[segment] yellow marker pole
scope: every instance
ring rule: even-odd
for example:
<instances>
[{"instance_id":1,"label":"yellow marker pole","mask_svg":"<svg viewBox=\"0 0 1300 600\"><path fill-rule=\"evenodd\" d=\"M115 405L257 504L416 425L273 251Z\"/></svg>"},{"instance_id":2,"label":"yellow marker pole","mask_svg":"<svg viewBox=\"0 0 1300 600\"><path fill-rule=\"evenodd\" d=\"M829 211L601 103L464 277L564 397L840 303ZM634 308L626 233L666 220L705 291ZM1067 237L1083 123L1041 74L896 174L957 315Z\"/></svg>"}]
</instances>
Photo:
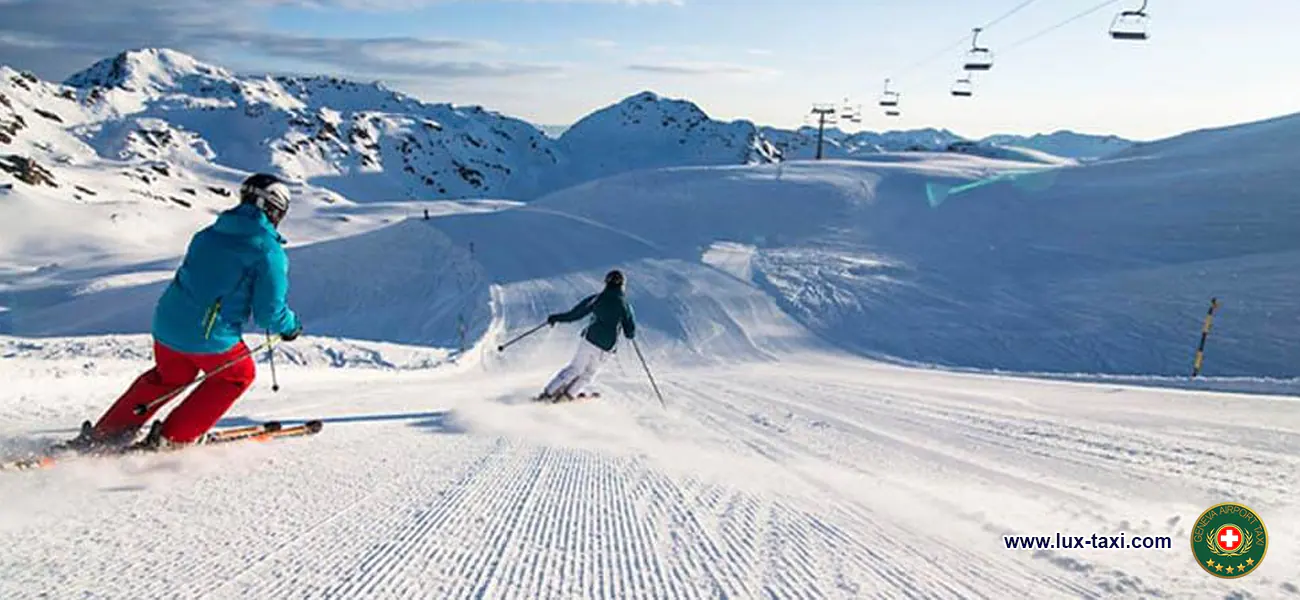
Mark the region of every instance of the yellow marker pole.
<instances>
[{"instance_id":1,"label":"yellow marker pole","mask_svg":"<svg viewBox=\"0 0 1300 600\"><path fill-rule=\"evenodd\" d=\"M1217 298L1212 298L1209 310L1205 319L1197 351L1196 352L1192 378L1195 378L1199 375L1202 368L1204 353L1204 348L1212 325L1214 314L1219 305Z\"/></svg>"}]
</instances>

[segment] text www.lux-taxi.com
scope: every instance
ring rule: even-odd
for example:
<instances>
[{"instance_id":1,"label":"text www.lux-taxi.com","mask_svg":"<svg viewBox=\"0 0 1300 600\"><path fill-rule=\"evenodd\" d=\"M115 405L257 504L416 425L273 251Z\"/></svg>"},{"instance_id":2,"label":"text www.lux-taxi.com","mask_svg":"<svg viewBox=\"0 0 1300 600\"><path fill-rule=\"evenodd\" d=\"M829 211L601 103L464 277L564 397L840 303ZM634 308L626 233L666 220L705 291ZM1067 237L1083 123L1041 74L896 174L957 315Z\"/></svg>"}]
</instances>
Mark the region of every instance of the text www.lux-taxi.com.
<instances>
[{"instance_id":1,"label":"text www.lux-taxi.com","mask_svg":"<svg viewBox=\"0 0 1300 600\"><path fill-rule=\"evenodd\" d=\"M1172 539L1167 536L1130 536L1126 534L1112 535L1093 534L1089 536L1077 535L1067 535L1058 532L1050 536L1017 536L1007 535L1002 537L1007 549L1172 549Z\"/></svg>"}]
</instances>

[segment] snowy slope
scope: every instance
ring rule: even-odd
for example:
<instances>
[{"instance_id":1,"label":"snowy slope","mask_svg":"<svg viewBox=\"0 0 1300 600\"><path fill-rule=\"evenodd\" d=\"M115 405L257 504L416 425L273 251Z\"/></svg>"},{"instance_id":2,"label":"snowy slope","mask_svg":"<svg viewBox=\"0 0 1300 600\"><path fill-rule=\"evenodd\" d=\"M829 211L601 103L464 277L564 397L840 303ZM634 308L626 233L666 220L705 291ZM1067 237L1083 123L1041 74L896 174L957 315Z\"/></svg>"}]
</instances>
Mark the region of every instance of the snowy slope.
<instances>
[{"instance_id":1,"label":"snowy slope","mask_svg":"<svg viewBox=\"0 0 1300 600\"><path fill-rule=\"evenodd\" d=\"M692 361L777 357L789 352L832 347L909 362L1009 371L1173 376L1188 374L1202 316L1212 296L1225 303L1209 347L1206 375L1293 378L1300 347L1285 324L1300 322L1292 296L1298 284L1288 265L1300 255L1289 192L1298 185L1283 145L1297 121L1285 119L1143 147L1153 154L1057 168L954 153L881 153L870 159L639 171L587 183L505 210L448 215L293 249L296 279L293 293L322 334L444 347L457 327L425 314L451 287L424 288L420 272L435 277L454 266L474 281L448 310L476 333L490 330L489 318L504 319L510 329L526 327L592 291L607 268L625 267L649 336L666 354ZM79 272L16 275L1 332L41 335L143 332L153 283L75 294L67 291ZM389 251L396 265L374 273L376 279L329 274L356 256L383 257ZM165 272L168 262L121 266L118 272ZM392 317L370 315L363 307L383 297ZM1218 143L1238 152L1231 163L1209 149ZM933 192L951 188L946 200Z\"/></svg>"},{"instance_id":2,"label":"snowy slope","mask_svg":"<svg viewBox=\"0 0 1300 600\"><path fill-rule=\"evenodd\" d=\"M1040 164L1044 165L1061 166L1076 164L1076 160L1047 153L1033 148L995 144L987 142L955 142L946 147L945 151L952 152L957 152L1001 160Z\"/></svg>"},{"instance_id":3,"label":"snowy slope","mask_svg":"<svg viewBox=\"0 0 1300 600\"><path fill-rule=\"evenodd\" d=\"M989 136L979 141L984 143L1005 146L1023 147L1062 157L1080 159L1106 157L1130 148L1135 142L1112 135L1097 135L1077 133L1069 130L1062 130L1047 134L1038 134L1027 136L1005 134Z\"/></svg>"},{"instance_id":4,"label":"snowy slope","mask_svg":"<svg viewBox=\"0 0 1300 600\"><path fill-rule=\"evenodd\" d=\"M1296 503L1300 427L1292 399L1040 382L881 367L862 361L809 356L771 364L668 368L655 362L670 409L661 411L632 356L623 353L608 367L601 401L563 406L520 405L559 357L523 368L414 373L282 368L279 395L260 384L225 420L230 427L259 419L323 419L326 428L314 439L196 449L180 454L68 463L46 472L3 474L0 518L0 596L259 598L318 597L667 598L1079 597L1290 598L1299 590ZM15 448L68 435L68 424L96 411L145 364L137 360L29 359L20 351L0 364L10 402L0 403L0 446ZM1224 581L1201 572L1187 547L1196 517L1224 500L1245 503L1262 515L1271 537L1267 557L1250 577ZM1052 536L1056 534L1165 538L1166 548L1008 550L1005 535Z\"/></svg>"}]
</instances>

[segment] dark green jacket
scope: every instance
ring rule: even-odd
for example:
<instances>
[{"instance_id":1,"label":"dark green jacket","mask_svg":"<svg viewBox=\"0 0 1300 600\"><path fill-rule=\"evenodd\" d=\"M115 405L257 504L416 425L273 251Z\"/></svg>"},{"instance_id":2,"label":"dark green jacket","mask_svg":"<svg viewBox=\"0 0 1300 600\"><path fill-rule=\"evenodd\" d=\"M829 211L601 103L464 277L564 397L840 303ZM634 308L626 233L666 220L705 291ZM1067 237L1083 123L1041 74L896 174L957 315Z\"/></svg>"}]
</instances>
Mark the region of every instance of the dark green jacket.
<instances>
[{"instance_id":1,"label":"dark green jacket","mask_svg":"<svg viewBox=\"0 0 1300 600\"><path fill-rule=\"evenodd\" d=\"M593 319L583 331L583 335L586 340L606 351L611 351L616 346L620 324L627 339L634 339L636 326L632 309L626 300L622 289L615 287L607 287L600 293L587 297L567 312L553 315L548 320L554 322L572 322L593 314Z\"/></svg>"}]
</instances>

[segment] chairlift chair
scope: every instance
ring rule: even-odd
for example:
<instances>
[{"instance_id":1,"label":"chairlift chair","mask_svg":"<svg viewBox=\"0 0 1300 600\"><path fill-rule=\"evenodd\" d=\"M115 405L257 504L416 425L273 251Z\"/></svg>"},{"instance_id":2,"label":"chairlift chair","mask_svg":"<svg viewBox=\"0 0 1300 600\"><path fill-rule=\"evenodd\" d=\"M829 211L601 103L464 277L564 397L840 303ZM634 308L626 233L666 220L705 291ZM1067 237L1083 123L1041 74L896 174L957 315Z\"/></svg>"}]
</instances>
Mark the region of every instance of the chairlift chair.
<instances>
[{"instance_id":1,"label":"chairlift chair","mask_svg":"<svg viewBox=\"0 0 1300 600\"><path fill-rule=\"evenodd\" d=\"M884 92L883 91L879 104L883 107L893 107L899 105L899 95L897 92L889 90L890 79L885 79Z\"/></svg>"},{"instance_id":2,"label":"chairlift chair","mask_svg":"<svg viewBox=\"0 0 1300 600\"><path fill-rule=\"evenodd\" d=\"M951 89L951 95L957 97L973 97L973 84L970 77L965 77L957 80Z\"/></svg>"},{"instance_id":3,"label":"chairlift chair","mask_svg":"<svg viewBox=\"0 0 1300 600\"><path fill-rule=\"evenodd\" d=\"M973 28L972 48L968 51L964 65L964 69L968 71L987 71L992 68L994 56L991 50L978 45L978 36L983 28Z\"/></svg>"},{"instance_id":4,"label":"chairlift chair","mask_svg":"<svg viewBox=\"0 0 1300 600\"><path fill-rule=\"evenodd\" d=\"M901 112L897 110L893 109L887 109L884 114L888 117L897 117L901 116Z\"/></svg>"},{"instance_id":5,"label":"chairlift chair","mask_svg":"<svg viewBox=\"0 0 1300 600\"><path fill-rule=\"evenodd\" d=\"M1142 41L1149 39L1148 27L1149 23L1149 15L1145 12L1147 5L1147 0L1143 0L1142 5L1136 10L1124 11L1118 14L1112 22L1109 33L1112 38L1117 40Z\"/></svg>"}]
</instances>

